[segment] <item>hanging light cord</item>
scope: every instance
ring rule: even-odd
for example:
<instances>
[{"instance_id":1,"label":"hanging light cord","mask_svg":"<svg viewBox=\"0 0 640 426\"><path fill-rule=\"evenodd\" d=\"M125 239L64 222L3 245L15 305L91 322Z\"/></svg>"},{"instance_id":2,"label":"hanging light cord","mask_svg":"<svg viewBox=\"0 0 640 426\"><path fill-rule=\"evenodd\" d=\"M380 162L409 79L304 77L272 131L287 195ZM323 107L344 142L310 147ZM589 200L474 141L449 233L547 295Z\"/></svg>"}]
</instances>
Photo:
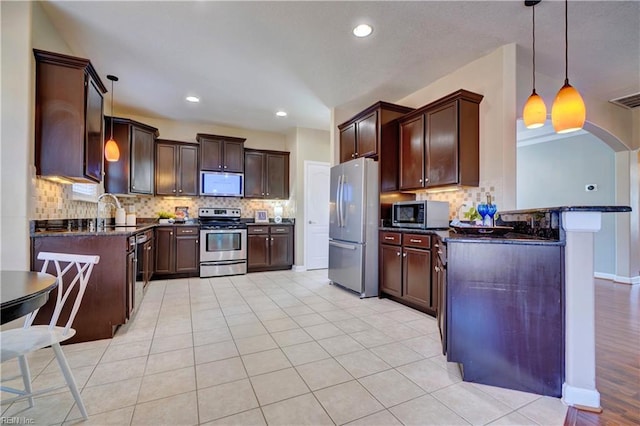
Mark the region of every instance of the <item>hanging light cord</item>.
<instances>
[{"instance_id":1,"label":"hanging light cord","mask_svg":"<svg viewBox=\"0 0 640 426\"><path fill-rule=\"evenodd\" d=\"M568 84L568 0L565 0L565 85Z\"/></svg>"},{"instance_id":2,"label":"hanging light cord","mask_svg":"<svg viewBox=\"0 0 640 426\"><path fill-rule=\"evenodd\" d=\"M535 61L535 6L536 5L532 6L533 20L533 35L532 39L533 57L533 68L532 72L533 82L533 91L535 94L535 68L536 70Z\"/></svg>"},{"instance_id":3,"label":"hanging light cord","mask_svg":"<svg viewBox=\"0 0 640 426\"><path fill-rule=\"evenodd\" d=\"M111 101L111 138L109 139L113 140L113 123L114 119L113 114L113 90L114 80L111 80L112 84Z\"/></svg>"}]
</instances>

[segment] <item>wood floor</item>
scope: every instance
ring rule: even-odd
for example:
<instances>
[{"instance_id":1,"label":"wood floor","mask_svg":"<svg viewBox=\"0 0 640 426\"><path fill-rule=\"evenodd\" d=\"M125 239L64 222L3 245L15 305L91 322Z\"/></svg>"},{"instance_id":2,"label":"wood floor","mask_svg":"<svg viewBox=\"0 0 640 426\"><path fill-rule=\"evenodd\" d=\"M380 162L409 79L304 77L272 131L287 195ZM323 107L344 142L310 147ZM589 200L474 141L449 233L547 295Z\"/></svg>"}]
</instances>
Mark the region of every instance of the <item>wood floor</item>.
<instances>
[{"instance_id":1,"label":"wood floor","mask_svg":"<svg viewBox=\"0 0 640 426\"><path fill-rule=\"evenodd\" d=\"M580 411L570 407L565 420L565 426L582 425L640 425L640 287L614 283L610 281L595 279L596 304L596 386L601 395L602 414L596 414L585 411Z\"/></svg>"}]
</instances>

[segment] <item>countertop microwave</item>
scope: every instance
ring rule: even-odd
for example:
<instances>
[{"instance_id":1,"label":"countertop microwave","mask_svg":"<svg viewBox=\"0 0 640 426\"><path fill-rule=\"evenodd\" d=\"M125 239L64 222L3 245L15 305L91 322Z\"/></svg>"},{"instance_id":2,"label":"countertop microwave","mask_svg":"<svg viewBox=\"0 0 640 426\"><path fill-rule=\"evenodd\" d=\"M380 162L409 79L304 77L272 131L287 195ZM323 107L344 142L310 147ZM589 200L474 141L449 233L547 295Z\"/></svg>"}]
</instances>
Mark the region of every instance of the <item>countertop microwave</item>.
<instances>
[{"instance_id":1,"label":"countertop microwave","mask_svg":"<svg viewBox=\"0 0 640 426\"><path fill-rule=\"evenodd\" d=\"M422 200L424 201L406 201L394 203L392 207L392 227L427 229L440 228L449 228L449 202Z\"/></svg>"},{"instance_id":2,"label":"countertop microwave","mask_svg":"<svg viewBox=\"0 0 640 426\"><path fill-rule=\"evenodd\" d=\"M244 174L240 173L212 172L208 171L202 171L200 174L200 196L207 196L230 197L243 197L244 178Z\"/></svg>"}]
</instances>

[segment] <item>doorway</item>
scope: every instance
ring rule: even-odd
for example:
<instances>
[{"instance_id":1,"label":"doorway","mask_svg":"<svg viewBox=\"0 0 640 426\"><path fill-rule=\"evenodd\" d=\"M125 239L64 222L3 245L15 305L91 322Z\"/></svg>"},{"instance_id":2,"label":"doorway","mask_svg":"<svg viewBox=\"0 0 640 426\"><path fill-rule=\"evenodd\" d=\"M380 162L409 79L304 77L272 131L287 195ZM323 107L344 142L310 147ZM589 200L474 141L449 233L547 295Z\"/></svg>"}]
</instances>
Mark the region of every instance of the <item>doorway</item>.
<instances>
[{"instance_id":1,"label":"doorway","mask_svg":"<svg viewBox=\"0 0 640 426\"><path fill-rule=\"evenodd\" d=\"M304 161L304 226L305 266L307 270L318 269L324 269L328 268L329 212L330 166L328 162Z\"/></svg>"}]
</instances>

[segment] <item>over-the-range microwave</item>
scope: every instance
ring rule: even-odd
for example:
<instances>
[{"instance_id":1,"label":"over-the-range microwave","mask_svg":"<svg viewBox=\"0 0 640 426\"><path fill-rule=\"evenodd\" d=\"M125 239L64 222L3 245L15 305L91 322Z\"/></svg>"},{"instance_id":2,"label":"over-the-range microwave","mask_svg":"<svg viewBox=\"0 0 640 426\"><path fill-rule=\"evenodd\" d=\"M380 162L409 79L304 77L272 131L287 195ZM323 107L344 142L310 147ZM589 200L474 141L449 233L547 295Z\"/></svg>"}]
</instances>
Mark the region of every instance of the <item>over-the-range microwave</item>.
<instances>
[{"instance_id":1,"label":"over-the-range microwave","mask_svg":"<svg viewBox=\"0 0 640 426\"><path fill-rule=\"evenodd\" d=\"M449 224L449 203L447 202L422 200L424 201L406 201L394 203L392 207L392 226L396 227L409 228L431 229L436 228L448 228Z\"/></svg>"},{"instance_id":2,"label":"over-the-range microwave","mask_svg":"<svg viewBox=\"0 0 640 426\"><path fill-rule=\"evenodd\" d=\"M230 197L243 197L244 193L243 189L244 185L244 175L240 173L214 172L208 171L202 171L200 174L200 196L207 196Z\"/></svg>"}]
</instances>

